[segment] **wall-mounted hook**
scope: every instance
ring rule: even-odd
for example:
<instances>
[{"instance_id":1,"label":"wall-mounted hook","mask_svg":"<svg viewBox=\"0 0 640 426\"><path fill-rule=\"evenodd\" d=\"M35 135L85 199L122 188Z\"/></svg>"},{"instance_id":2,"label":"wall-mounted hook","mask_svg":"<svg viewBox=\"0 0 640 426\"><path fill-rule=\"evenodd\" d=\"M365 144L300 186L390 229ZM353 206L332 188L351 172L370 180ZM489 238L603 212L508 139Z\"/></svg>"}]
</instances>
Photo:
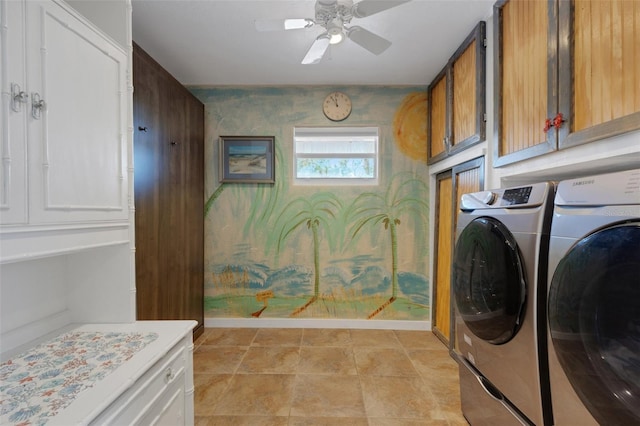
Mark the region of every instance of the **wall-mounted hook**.
<instances>
[{"instance_id":1,"label":"wall-mounted hook","mask_svg":"<svg viewBox=\"0 0 640 426\"><path fill-rule=\"evenodd\" d=\"M138 126L138 130L143 132L147 132L147 127Z\"/></svg>"}]
</instances>

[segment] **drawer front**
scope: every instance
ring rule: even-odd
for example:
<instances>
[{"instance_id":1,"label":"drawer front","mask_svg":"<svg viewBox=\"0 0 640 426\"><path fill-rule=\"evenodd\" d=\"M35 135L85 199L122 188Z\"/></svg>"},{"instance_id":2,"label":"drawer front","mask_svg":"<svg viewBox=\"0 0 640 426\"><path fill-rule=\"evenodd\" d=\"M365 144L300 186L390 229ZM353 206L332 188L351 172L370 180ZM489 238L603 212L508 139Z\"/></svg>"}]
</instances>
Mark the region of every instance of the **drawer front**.
<instances>
[{"instance_id":1,"label":"drawer front","mask_svg":"<svg viewBox=\"0 0 640 426\"><path fill-rule=\"evenodd\" d=\"M109 406L92 424L138 424L152 412L159 409L158 405L167 398L166 393L175 393L175 388L180 389L182 396L182 406L184 406L184 399L185 373L187 366L184 343L181 342L170 350L168 354L160 360L129 389Z\"/></svg>"},{"instance_id":2,"label":"drawer front","mask_svg":"<svg viewBox=\"0 0 640 426\"><path fill-rule=\"evenodd\" d=\"M158 399L140 419L137 419L133 422L142 426L173 426L185 424L185 397L184 386L179 382L184 380L183 376L179 381L177 377L169 386L166 391L161 394Z\"/></svg>"}]
</instances>

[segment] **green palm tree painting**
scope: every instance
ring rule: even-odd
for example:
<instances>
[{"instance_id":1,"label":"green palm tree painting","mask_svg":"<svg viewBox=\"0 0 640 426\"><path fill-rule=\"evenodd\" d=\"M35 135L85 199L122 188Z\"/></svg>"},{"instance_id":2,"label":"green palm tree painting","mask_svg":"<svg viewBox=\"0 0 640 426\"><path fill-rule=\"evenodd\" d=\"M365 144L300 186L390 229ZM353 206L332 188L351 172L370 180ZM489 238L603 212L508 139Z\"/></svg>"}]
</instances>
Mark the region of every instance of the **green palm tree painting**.
<instances>
[{"instance_id":1,"label":"green palm tree painting","mask_svg":"<svg viewBox=\"0 0 640 426\"><path fill-rule=\"evenodd\" d=\"M275 247L277 253L282 252L285 242L299 229L305 226L311 232L313 244L314 284L314 293L307 303L293 312L290 316L296 316L319 298L320 292L320 233L326 236L330 247L333 247L336 239L332 230L340 228L332 225L342 208L342 203L334 194L327 192L320 192L312 195L308 198L297 198L287 204L277 217L273 229L273 236L267 241L267 247Z\"/></svg>"},{"instance_id":2,"label":"green palm tree painting","mask_svg":"<svg viewBox=\"0 0 640 426\"><path fill-rule=\"evenodd\" d=\"M393 177L391 182L384 194L369 192L362 193L356 198L346 211L346 223L353 223L349 228L349 235L351 242L355 241L362 230L368 225L373 226L384 225L384 230L389 232L391 243L391 259L392 265L391 298L367 317L372 318L396 300L398 285L398 252L397 227L401 225L401 217L410 213L414 213L414 218L427 221L428 215L428 199L429 193L427 185L420 179L411 173L402 173Z\"/></svg>"}]
</instances>

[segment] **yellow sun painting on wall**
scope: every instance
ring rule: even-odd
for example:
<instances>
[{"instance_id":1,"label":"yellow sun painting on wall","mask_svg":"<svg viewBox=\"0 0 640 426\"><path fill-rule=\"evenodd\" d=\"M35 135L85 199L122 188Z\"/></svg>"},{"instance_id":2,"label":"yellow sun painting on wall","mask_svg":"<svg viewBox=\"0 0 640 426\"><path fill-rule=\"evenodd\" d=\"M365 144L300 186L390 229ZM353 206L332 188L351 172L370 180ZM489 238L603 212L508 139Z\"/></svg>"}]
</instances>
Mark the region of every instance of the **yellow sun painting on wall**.
<instances>
[{"instance_id":1,"label":"yellow sun painting on wall","mask_svg":"<svg viewBox=\"0 0 640 426\"><path fill-rule=\"evenodd\" d=\"M395 140L398 147L403 153L413 159L426 162L427 156L427 137L426 133L427 103L427 96L426 92L415 92L406 96L400 105L394 116L393 127Z\"/></svg>"}]
</instances>

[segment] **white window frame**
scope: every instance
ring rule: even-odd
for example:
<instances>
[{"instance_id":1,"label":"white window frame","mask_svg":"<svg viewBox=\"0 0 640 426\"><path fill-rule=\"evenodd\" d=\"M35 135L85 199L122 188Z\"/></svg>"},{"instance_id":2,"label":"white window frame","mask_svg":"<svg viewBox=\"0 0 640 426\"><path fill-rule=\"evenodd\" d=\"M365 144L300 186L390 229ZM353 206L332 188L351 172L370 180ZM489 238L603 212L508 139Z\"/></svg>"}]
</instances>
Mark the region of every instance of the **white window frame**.
<instances>
[{"instance_id":1,"label":"white window frame","mask_svg":"<svg viewBox=\"0 0 640 426\"><path fill-rule=\"evenodd\" d=\"M351 186L360 185L378 185L379 175L379 158L380 136L379 127L295 127L293 133L293 185L347 185ZM374 172L372 177L297 177L298 170L297 165L299 159L308 159L310 158L372 158L374 163ZM373 152L350 152L350 149L340 149L332 150L330 143L341 144L358 141L373 142ZM305 152L299 152L305 142L320 143L323 149L321 153Z\"/></svg>"}]
</instances>

